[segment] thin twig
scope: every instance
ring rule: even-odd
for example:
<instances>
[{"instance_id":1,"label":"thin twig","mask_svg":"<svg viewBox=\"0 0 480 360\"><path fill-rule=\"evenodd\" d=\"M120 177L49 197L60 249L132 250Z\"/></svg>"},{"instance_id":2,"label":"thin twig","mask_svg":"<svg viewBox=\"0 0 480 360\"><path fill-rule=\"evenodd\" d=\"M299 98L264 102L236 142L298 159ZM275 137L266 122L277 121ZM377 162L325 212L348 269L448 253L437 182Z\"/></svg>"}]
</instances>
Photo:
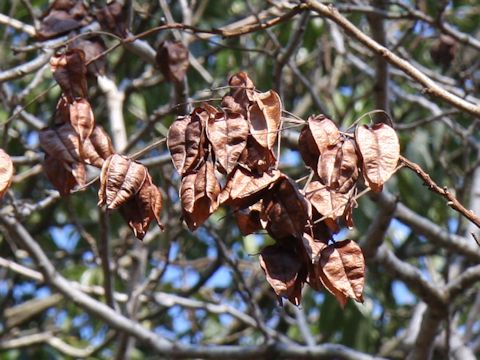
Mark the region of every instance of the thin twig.
<instances>
[{"instance_id":1,"label":"thin twig","mask_svg":"<svg viewBox=\"0 0 480 360\"><path fill-rule=\"evenodd\" d=\"M387 61L404 72L410 77L419 83L424 86L423 92L437 97L445 101L459 109L469 113L476 117L480 117L480 106L469 102L458 96L446 90L435 82L404 59L395 54L368 36L342 15L339 12L333 5L327 5L315 0L305 0L305 4L312 10L323 16L327 17L336 23L354 38L375 53L381 56Z\"/></svg>"},{"instance_id":2,"label":"thin twig","mask_svg":"<svg viewBox=\"0 0 480 360\"><path fill-rule=\"evenodd\" d=\"M108 215L104 209L99 209L100 225L100 244L99 248L103 272L104 280L103 278L105 293L106 302L111 309L115 309L115 301L113 295L114 291L112 279L112 273L110 265L110 248L108 236L108 227L109 229Z\"/></svg>"},{"instance_id":3,"label":"thin twig","mask_svg":"<svg viewBox=\"0 0 480 360\"><path fill-rule=\"evenodd\" d=\"M410 169L416 173L424 182L427 187L432 191L439 194L447 200L447 205L460 213L473 223L480 229L480 217L473 213L472 211L465 208L448 189L446 186L442 188L436 184L426 172L417 164L401 156L400 161L404 166Z\"/></svg>"}]
</instances>

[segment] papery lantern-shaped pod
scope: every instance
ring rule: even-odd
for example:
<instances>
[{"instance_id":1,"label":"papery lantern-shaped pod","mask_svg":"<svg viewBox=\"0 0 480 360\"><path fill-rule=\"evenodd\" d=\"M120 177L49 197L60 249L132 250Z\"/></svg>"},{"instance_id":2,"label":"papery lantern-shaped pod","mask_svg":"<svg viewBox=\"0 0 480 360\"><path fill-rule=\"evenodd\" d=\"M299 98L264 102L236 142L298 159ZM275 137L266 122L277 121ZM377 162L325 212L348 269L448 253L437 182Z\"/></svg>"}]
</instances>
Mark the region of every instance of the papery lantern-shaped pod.
<instances>
[{"instance_id":1,"label":"papery lantern-shaped pod","mask_svg":"<svg viewBox=\"0 0 480 360\"><path fill-rule=\"evenodd\" d=\"M184 79L189 66L189 51L182 42L166 40L159 45L156 56L156 61L162 73L169 82L181 83Z\"/></svg>"},{"instance_id":2,"label":"papery lantern-shaped pod","mask_svg":"<svg viewBox=\"0 0 480 360\"><path fill-rule=\"evenodd\" d=\"M148 172L145 166L125 156L114 154L104 161L100 177L100 188L98 193L99 199L98 206L106 205L107 209L115 209L137 194L146 180Z\"/></svg>"},{"instance_id":3,"label":"papery lantern-shaped pod","mask_svg":"<svg viewBox=\"0 0 480 360\"><path fill-rule=\"evenodd\" d=\"M280 303L282 298L286 298L295 305L298 306L301 300L301 291L307 276L307 269L305 265L293 250L279 245L272 245L265 248L261 251L259 259L261 267L264 271L268 282L279 298Z\"/></svg>"},{"instance_id":4,"label":"papery lantern-shaped pod","mask_svg":"<svg viewBox=\"0 0 480 360\"><path fill-rule=\"evenodd\" d=\"M371 127L365 126L358 126L355 133L355 140L362 158L363 175L368 184L373 191L378 192L382 190L384 184L396 170L400 154L400 149L399 140L395 130L385 123L376 124Z\"/></svg>"},{"instance_id":5,"label":"papery lantern-shaped pod","mask_svg":"<svg viewBox=\"0 0 480 360\"><path fill-rule=\"evenodd\" d=\"M85 99L75 99L70 106L70 122L73 127L79 136L79 137L82 142L86 140L91 134L95 125L94 115L89 102Z\"/></svg>"},{"instance_id":6,"label":"papery lantern-shaped pod","mask_svg":"<svg viewBox=\"0 0 480 360\"><path fill-rule=\"evenodd\" d=\"M81 156L82 160L86 163L94 166L98 168L102 167L105 160L114 153L114 151L111 140L107 133L103 129L100 125L96 125L93 130L89 138L84 141L81 148Z\"/></svg>"},{"instance_id":7,"label":"papery lantern-shaped pod","mask_svg":"<svg viewBox=\"0 0 480 360\"><path fill-rule=\"evenodd\" d=\"M62 89L69 102L72 103L77 98L87 98L87 83L86 76L87 70L85 62L85 53L80 49L72 49L62 54L57 54L52 57L50 61L51 69L55 79Z\"/></svg>"},{"instance_id":8,"label":"papery lantern-shaped pod","mask_svg":"<svg viewBox=\"0 0 480 360\"><path fill-rule=\"evenodd\" d=\"M254 93L254 101L248 110L248 117L250 124L250 132L254 139L263 147L268 149L272 149L278 136L280 129L281 121L282 103L278 94L275 91L271 90L264 93Z\"/></svg>"},{"instance_id":9,"label":"papery lantern-shaped pod","mask_svg":"<svg viewBox=\"0 0 480 360\"><path fill-rule=\"evenodd\" d=\"M214 116L210 116L206 130L207 137L211 144L219 167L219 170L226 174L231 173L237 164L240 157L247 144L247 139L249 132L249 128L247 120L241 114L224 112L217 112Z\"/></svg>"},{"instance_id":10,"label":"papery lantern-shaped pod","mask_svg":"<svg viewBox=\"0 0 480 360\"><path fill-rule=\"evenodd\" d=\"M335 296L342 306L345 306L347 297L352 298L359 302L363 302L363 292L365 277L365 263L363 254L358 244L351 240L346 240L337 242L322 249L319 262L317 268L318 274L324 286Z\"/></svg>"},{"instance_id":11,"label":"papery lantern-shaped pod","mask_svg":"<svg viewBox=\"0 0 480 360\"><path fill-rule=\"evenodd\" d=\"M184 175L198 165L202 158L205 152L204 147L206 141L205 130L205 126L210 116L210 112L200 107L195 109L190 115L180 116L174 121L170 127L167 137L167 145L171 154L173 163L180 175Z\"/></svg>"},{"instance_id":12,"label":"papery lantern-shaped pod","mask_svg":"<svg viewBox=\"0 0 480 360\"><path fill-rule=\"evenodd\" d=\"M180 191L180 196L182 204L183 216L187 225L191 231L195 230L205 222L208 218L219 206L218 198L221 190L220 185L215 175L214 165L209 161L205 161L198 170L188 174L183 178Z\"/></svg>"},{"instance_id":13,"label":"papery lantern-shaped pod","mask_svg":"<svg viewBox=\"0 0 480 360\"><path fill-rule=\"evenodd\" d=\"M147 231L152 220L156 220L157 223L163 231L164 227L160 219L160 215L162 208L162 196L160 191L152 182L151 176L147 173L147 176L143 184L138 192L119 207L119 210L121 214L138 239L142 240L146 234Z\"/></svg>"},{"instance_id":14,"label":"papery lantern-shaped pod","mask_svg":"<svg viewBox=\"0 0 480 360\"><path fill-rule=\"evenodd\" d=\"M9 155L2 149L0 149L0 198L4 196L5 192L7 191L10 186L13 176L14 170L13 163Z\"/></svg>"}]
</instances>

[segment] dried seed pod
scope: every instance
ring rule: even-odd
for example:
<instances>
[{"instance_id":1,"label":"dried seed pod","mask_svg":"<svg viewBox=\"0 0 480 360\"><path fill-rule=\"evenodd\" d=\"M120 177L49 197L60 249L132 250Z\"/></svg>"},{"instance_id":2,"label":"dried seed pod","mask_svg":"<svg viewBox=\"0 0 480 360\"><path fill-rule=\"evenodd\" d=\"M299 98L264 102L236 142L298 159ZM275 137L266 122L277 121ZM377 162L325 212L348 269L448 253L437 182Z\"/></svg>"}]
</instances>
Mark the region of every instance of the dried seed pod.
<instances>
[{"instance_id":1,"label":"dried seed pod","mask_svg":"<svg viewBox=\"0 0 480 360\"><path fill-rule=\"evenodd\" d=\"M236 209L234 212L237 224L242 235L245 236L266 228L266 222L262 218L262 199L260 201L246 209Z\"/></svg>"},{"instance_id":2,"label":"dried seed pod","mask_svg":"<svg viewBox=\"0 0 480 360\"><path fill-rule=\"evenodd\" d=\"M76 99L70 106L70 121L73 127L79 136L79 137L82 142L86 140L91 134L95 125L95 121L94 117L93 112L89 103L86 99Z\"/></svg>"},{"instance_id":3,"label":"dried seed pod","mask_svg":"<svg viewBox=\"0 0 480 360\"><path fill-rule=\"evenodd\" d=\"M240 157L238 163L250 170L252 173L261 175L262 174L273 169L276 163L276 159L275 155L271 149L268 149L262 146L250 135L247 138L247 144Z\"/></svg>"},{"instance_id":4,"label":"dried seed pod","mask_svg":"<svg viewBox=\"0 0 480 360\"><path fill-rule=\"evenodd\" d=\"M313 263L315 263L319 261L321 252L328 246L326 242L313 238L312 236L306 233L304 233L302 238L303 244L305 251L308 256L309 260Z\"/></svg>"},{"instance_id":5,"label":"dried seed pod","mask_svg":"<svg viewBox=\"0 0 480 360\"><path fill-rule=\"evenodd\" d=\"M162 231L164 227L160 219L160 215L162 208L162 196L160 191L152 182L151 176L147 173L146 178L140 189L135 196L131 197L119 207L119 211L134 233L134 234L139 240L143 239L150 225L151 221L155 219Z\"/></svg>"},{"instance_id":6,"label":"dried seed pod","mask_svg":"<svg viewBox=\"0 0 480 360\"><path fill-rule=\"evenodd\" d=\"M207 129L207 137L212 145L216 160L219 166L219 170L227 174L231 173L237 164L239 158L247 144L247 138L249 131L248 122L244 119L242 115L233 113L224 113L218 112L213 116L209 117Z\"/></svg>"},{"instance_id":7,"label":"dried seed pod","mask_svg":"<svg viewBox=\"0 0 480 360\"><path fill-rule=\"evenodd\" d=\"M81 150L81 156L82 160L86 163L94 166L98 168L102 167L105 159L106 159L114 153L114 151L111 140L107 133L105 132L101 126L95 125L91 134L89 138L84 141Z\"/></svg>"},{"instance_id":8,"label":"dried seed pod","mask_svg":"<svg viewBox=\"0 0 480 360\"><path fill-rule=\"evenodd\" d=\"M36 35L39 39L43 40L53 38L81 27L87 25L89 21L87 9L81 0L55 0L41 19L40 25Z\"/></svg>"},{"instance_id":9,"label":"dried seed pod","mask_svg":"<svg viewBox=\"0 0 480 360\"><path fill-rule=\"evenodd\" d=\"M189 66L189 51L182 42L166 40L159 45L156 56L156 61L162 73L169 82L181 83L184 79Z\"/></svg>"},{"instance_id":10,"label":"dried seed pod","mask_svg":"<svg viewBox=\"0 0 480 360\"><path fill-rule=\"evenodd\" d=\"M312 205L321 215L333 220L337 219L343 215L353 193L351 190L349 193L339 193L329 189L318 181L311 181L305 189L305 197L309 200Z\"/></svg>"},{"instance_id":11,"label":"dried seed pod","mask_svg":"<svg viewBox=\"0 0 480 360\"><path fill-rule=\"evenodd\" d=\"M349 297L354 299L359 302L363 302L363 292L365 276L365 261L360 247L353 240L344 240L327 247L321 251L320 262L320 266L322 275L321 279L327 289L334 294L342 305L345 306L345 297ZM338 297L338 293L343 294Z\"/></svg>"},{"instance_id":12,"label":"dried seed pod","mask_svg":"<svg viewBox=\"0 0 480 360\"><path fill-rule=\"evenodd\" d=\"M322 152L318 161L318 165L317 172L320 179L328 188L337 192L344 193L348 192L355 184L359 175L358 164L359 163L354 141L349 139L344 139L336 143L336 145L328 147Z\"/></svg>"},{"instance_id":13,"label":"dried seed pod","mask_svg":"<svg viewBox=\"0 0 480 360\"><path fill-rule=\"evenodd\" d=\"M255 87L252 81L248 76L247 72L240 72L230 77L229 82L230 90L229 94L225 96L222 100L222 106L232 112L243 114L244 118L248 118L248 110L254 98L255 90L254 92Z\"/></svg>"},{"instance_id":14,"label":"dried seed pod","mask_svg":"<svg viewBox=\"0 0 480 360\"><path fill-rule=\"evenodd\" d=\"M57 54L52 57L50 61L51 69L55 79L62 89L63 93L71 104L76 98L87 98L87 84L86 77L87 69L85 63L85 55L83 51L79 49L72 49L62 54Z\"/></svg>"},{"instance_id":15,"label":"dried seed pod","mask_svg":"<svg viewBox=\"0 0 480 360\"><path fill-rule=\"evenodd\" d=\"M275 239L279 239L291 237L295 237L301 240L308 219L311 218L311 211L309 204L298 190L294 182L290 179L283 175L277 182L271 191L271 197L263 201L262 211L268 221L267 226L267 230Z\"/></svg>"},{"instance_id":16,"label":"dried seed pod","mask_svg":"<svg viewBox=\"0 0 480 360\"><path fill-rule=\"evenodd\" d=\"M71 164L81 162L81 145L79 137L77 133L69 123L66 123L62 125L44 129L39 132L39 137L40 145L44 150L47 153L51 156L68 164Z\"/></svg>"},{"instance_id":17,"label":"dried seed pod","mask_svg":"<svg viewBox=\"0 0 480 360\"><path fill-rule=\"evenodd\" d=\"M262 146L268 149L272 149L278 136L278 133L280 129L282 105L279 95L275 91L271 90L264 93L254 93L254 102L250 107L248 113L248 117L250 124L250 132L254 139Z\"/></svg>"},{"instance_id":18,"label":"dried seed pod","mask_svg":"<svg viewBox=\"0 0 480 360\"><path fill-rule=\"evenodd\" d=\"M106 205L108 209L115 209L137 194L142 187L147 177L147 169L141 164L124 156L118 154L114 154L104 161L100 177L100 188L98 193L99 199L98 206Z\"/></svg>"},{"instance_id":19,"label":"dried seed pod","mask_svg":"<svg viewBox=\"0 0 480 360\"><path fill-rule=\"evenodd\" d=\"M376 124L371 127L365 126L358 126L355 133L355 140L362 158L363 175L368 184L373 191L378 192L382 190L384 184L391 176L395 172L398 162L400 154L400 147L398 137L394 129L384 123Z\"/></svg>"},{"instance_id":20,"label":"dried seed pod","mask_svg":"<svg viewBox=\"0 0 480 360\"><path fill-rule=\"evenodd\" d=\"M238 167L227 182L225 188L228 189L228 194L222 194L220 198L228 198L227 204L240 208L244 208L252 205L259 201L264 195L265 191L277 181L282 176L281 172L277 170L273 170L270 172L265 172L261 175L256 175L241 167Z\"/></svg>"},{"instance_id":21,"label":"dried seed pod","mask_svg":"<svg viewBox=\"0 0 480 360\"><path fill-rule=\"evenodd\" d=\"M54 124L57 125L61 125L66 123L70 123L70 104L65 96L62 95L58 101L56 107L54 117Z\"/></svg>"},{"instance_id":22,"label":"dried seed pod","mask_svg":"<svg viewBox=\"0 0 480 360\"><path fill-rule=\"evenodd\" d=\"M305 164L313 170L317 170L318 161L320 154L320 152L314 138L309 126L305 125L302 129L298 141L298 147L303 160Z\"/></svg>"},{"instance_id":23,"label":"dried seed pod","mask_svg":"<svg viewBox=\"0 0 480 360\"><path fill-rule=\"evenodd\" d=\"M272 245L262 249L259 259L260 265L265 273L267 281L276 293L278 297L288 298L294 305L299 305L301 296L301 289L305 280L305 275L302 277L302 263L295 253L278 245Z\"/></svg>"},{"instance_id":24,"label":"dried seed pod","mask_svg":"<svg viewBox=\"0 0 480 360\"><path fill-rule=\"evenodd\" d=\"M321 155L326 149L332 146L336 145L341 138L340 132L335 124L329 119L323 115L316 116L310 116L308 120L308 125L311 131L313 137L317 145L317 147Z\"/></svg>"},{"instance_id":25,"label":"dried seed pod","mask_svg":"<svg viewBox=\"0 0 480 360\"><path fill-rule=\"evenodd\" d=\"M203 224L208 218L218 207L218 199L221 189L215 174L214 166L211 162L207 161L202 164L198 171L187 174L182 180L180 194L184 218L190 230L193 231Z\"/></svg>"},{"instance_id":26,"label":"dried seed pod","mask_svg":"<svg viewBox=\"0 0 480 360\"><path fill-rule=\"evenodd\" d=\"M191 115L183 116L179 116L170 127L167 138L167 145L171 154L173 163L179 174L183 176L197 166L200 161L203 157L204 151L203 147L205 142L204 128L206 123L209 118L209 113L205 110L201 108L196 108Z\"/></svg>"},{"instance_id":27,"label":"dried seed pod","mask_svg":"<svg viewBox=\"0 0 480 360\"><path fill-rule=\"evenodd\" d=\"M13 177L14 170L13 163L9 155L2 149L0 149L0 198L2 198L10 186L12 181Z\"/></svg>"},{"instance_id":28,"label":"dried seed pod","mask_svg":"<svg viewBox=\"0 0 480 360\"><path fill-rule=\"evenodd\" d=\"M43 163L43 168L45 172L48 179L59 192L62 197L68 196L73 188L77 185L77 180L72 171L68 169L62 161L55 158L47 154Z\"/></svg>"},{"instance_id":29,"label":"dried seed pod","mask_svg":"<svg viewBox=\"0 0 480 360\"><path fill-rule=\"evenodd\" d=\"M95 15L102 28L106 29L123 38L127 36L128 20L128 15L127 8L121 1L115 0L109 3L96 11Z\"/></svg>"},{"instance_id":30,"label":"dried seed pod","mask_svg":"<svg viewBox=\"0 0 480 360\"><path fill-rule=\"evenodd\" d=\"M80 49L85 53L85 62L88 63L87 67L87 71L88 75L96 77L97 76L105 74L106 63L106 56L99 56L107 49L103 40L100 36L92 36L87 38L80 38L76 40L71 44L71 48L75 48ZM91 60L96 59L93 61Z\"/></svg>"}]
</instances>

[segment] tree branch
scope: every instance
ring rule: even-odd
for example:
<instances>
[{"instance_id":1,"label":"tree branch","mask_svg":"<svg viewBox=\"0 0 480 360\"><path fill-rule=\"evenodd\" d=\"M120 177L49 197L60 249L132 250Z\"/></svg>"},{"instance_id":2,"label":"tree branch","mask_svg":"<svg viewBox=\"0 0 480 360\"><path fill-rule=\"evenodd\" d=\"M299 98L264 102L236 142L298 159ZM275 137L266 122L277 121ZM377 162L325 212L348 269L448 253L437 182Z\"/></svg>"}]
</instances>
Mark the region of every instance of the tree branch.
<instances>
[{"instance_id":1,"label":"tree branch","mask_svg":"<svg viewBox=\"0 0 480 360\"><path fill-rule=\"evenodd\" d=\"M73 286L69 281L59 274L45 253L24 227L12 217L0 215L0 222L7 230L29 253L40 268L46 282L83 309L118 330L125 332L141 341L152 350L166 356L177 358L190 358L223 359L227 357L231 359L247 359L276 356L278 358L304 358L317 359L321 357L333 357L348 360L369 360L380 359L348 348L342 345L330 344L324 344L311 347L278 342L261 345L245 346L227 346L187 345L177 343L173 344L151 331L142 326L137 322L129 319L102 303L92 298Z\"/></svg>"},{"instance_id":2,"label":"tree branch","mask_svg":"<svg viewBox=\"0 0 480 360\"><path fill-rule=\"evenodd\" d=\"M447 201L448 206L457 211L467 218L479 228L480 228L480 217L475 214L470 210L467 210L449 191L446 187L442 188L438 186L424 170L417 164L401 156L400 159L401 164L402 164L416 173L424 182L428 189L444 197Z\"/></svg>"},{"instance_id":3,"label":"tree branch","mask_svg":"<svg viewBox=\"0 0 480 360\"><path fill-rule=\"evenodd\" d=\"M412 78L424 86L424 93L433 95L466 112L470 113L476 117L480 117L480 106L466 101L459 97L447 91L432 80L405 60L395 54L365 34L347 19L341 15L333 5L326 5L314 0L304 0L306 6L317 13L330 19L336 23L357 40L367 47L376 54L381 56L390 63L403 71Z\"/></svg>"}]
</instances>

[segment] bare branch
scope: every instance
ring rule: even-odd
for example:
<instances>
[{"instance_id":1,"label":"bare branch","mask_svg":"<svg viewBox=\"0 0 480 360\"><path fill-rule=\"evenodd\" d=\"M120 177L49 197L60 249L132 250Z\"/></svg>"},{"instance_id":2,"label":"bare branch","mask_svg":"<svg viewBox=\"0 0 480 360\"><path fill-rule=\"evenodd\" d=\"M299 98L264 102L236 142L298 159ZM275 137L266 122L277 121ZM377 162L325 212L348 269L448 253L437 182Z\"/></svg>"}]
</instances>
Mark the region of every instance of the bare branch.
<instances>
[{"instance_id":1,"label":"bare branch","mask_svg":"<svg viewBox=\"0 0 480 360\"><path fill-rule=\"evenodd\" d=\"M408 62L393 53L385 47L381 45L361 31L347 19L341 15L333 5L325 5L315 0L305 0L305 4L312 10L330 19L335 22L353 37L366 46L375 53L381 56L392 65L397 67L425 87L424 92L437 97L445 101L461 110L465 111L477 117L480 117L480 106L470 103L455 95L447 91L414 67Z\"/></svg>"},{"instance_id":2,"label":"bare branch","mask_svg":"<svg viewBox=\"0 0 480 360\"><path fill-rule=\"evenodd\" d=\"M35 36L36 32L34 27L30 25L23 23L20 21L0 13L0 24L6 25L11 27L17 30L23 31L24 32L30 36Z\"/></svg>"},{"instance_id":3,"label":"bare branch","mask_svg":"<svg viewBox=\"0 0 480 360\"><path fill-rule=\"evenodd\" d=\"M312 347L279 343L251 346L213 346L193 345L173 344L138 323L127 318L101 302L97 301L71 285L71 283L58 273L46 255L35 240L31 236L25 228L12 217L1 215L0 222L26 249L38 265L42 272L46 281L52 286L83 309L102 320L114 328L129 334L145 344L151 349L164 355L180 358L186 358L199 357L209 359L223 359L227 356L232 359L243 359L256 358L274 354L280 358L304 357L305 358L334 357L351 360L367 360L380 359L348 348L342 345L324 344Z\"/></svg>"},{"instance_id":4,"label":"bare branch","mask_svg":"<svg viewBox=\"0 0 480 360\"><path fill-rule=\"evenodd\" d=\"M480 229L480 217L475 214L470 210L467 210L451 193L446 187L442 188L438 186L424 170L417 164L401 156L400 161L403 165L407 167L416 173L424 182L427 187L432 191L439 194L449 201L446 203L452 208L460 213L467 218L472 222Z\"/></svg>"}]
</instances>

